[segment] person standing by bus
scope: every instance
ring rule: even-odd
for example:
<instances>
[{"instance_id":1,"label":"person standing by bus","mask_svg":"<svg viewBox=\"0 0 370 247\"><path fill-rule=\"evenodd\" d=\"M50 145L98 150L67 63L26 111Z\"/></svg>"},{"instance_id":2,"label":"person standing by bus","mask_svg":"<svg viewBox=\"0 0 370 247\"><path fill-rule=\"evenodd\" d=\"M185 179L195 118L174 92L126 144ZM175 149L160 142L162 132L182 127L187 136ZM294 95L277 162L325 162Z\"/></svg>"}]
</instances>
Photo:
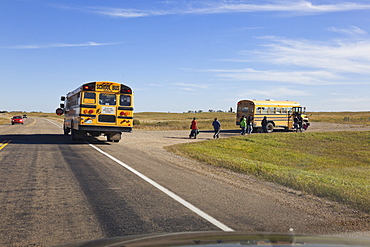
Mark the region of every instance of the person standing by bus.
<instances>
[{"instance_id":1,"label":"person standing by bus","mask_svg":"<svg viewBox=\"0 0 370 247\"><path fill-rule=\"evenodd\" d=\"M267 127L268 121L266 116L265 115L261 122L262 127L261 132L262 133L268 133Z\"/></svg>"},{"instance_id":2,"label":"person standing by bus","mask_svg":"<svg viewBox=\"0 0 370 247\"><path fill-rule=\"evenodd\" d=\"M241 133L241 135L245 135L246 133L246 128L247 124L245 116L243 115L240 121L240 126L242 130Z\"/></svg>"},{"instance_id":3,"label":"person standing by bus","mask_svg":"<svg viewBox=\"0 0 370 247\"><path fill-rule=\"evenodd\" d=\"M215 118L212 124L212 125L214 129L214 133L213 138L216 139L214 138L219 138L220 129L221 125L217 118Z\"/></svg>"},{"instance_id":4,"label":"person standing by bus","mask_svg":"<svg viewBox=\"0 0 370 247\"><path fill-rule=\"evenodd\" d=\"M247 123L247 134L251 134L253 130L253 118L250 114L250 116L248 116Z\"/></svg>"},{"instance_id":5,"label":"person standing by bus","mask_svg":"<svg viewBox=\"0 0 370 247\"><path fill-rule=\"evenodd\" d=\"M294 115L293 118L293 127L294 131L298 132L298 119L297 115Z\"/></svg>"},{"instance_id":6,"label":"person standing by bus","mask_svg":"<svg viewBox=\"0 0 370 247\"><path fill-rule=\"evenodd\" d=\"M301 132L302 132L303 126L303 119L301 115L302 114L298 115L298 128L300 131Z\"/></svg>"},{"instance_id":7,"label":"person standing by bus","mask_svg":"<svg viewBox=\"0 0 370 247\"><path fill-rule=\"evenodd\" d=\"M199 134L199 130L198 130L196 118L194 117L191 123L190 130L191 128L191 131L189 137L189 138L194 137L194 139L196 139L198 134Z\"/></svg>"}]
</instances>

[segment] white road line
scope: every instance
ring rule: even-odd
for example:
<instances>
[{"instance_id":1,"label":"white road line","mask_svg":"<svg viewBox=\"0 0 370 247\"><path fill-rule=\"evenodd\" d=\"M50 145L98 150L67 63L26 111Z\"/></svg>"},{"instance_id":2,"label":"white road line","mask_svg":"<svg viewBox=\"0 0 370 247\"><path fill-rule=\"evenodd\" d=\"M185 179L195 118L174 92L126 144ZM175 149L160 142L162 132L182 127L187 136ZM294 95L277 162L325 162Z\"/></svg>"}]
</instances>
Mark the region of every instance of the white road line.
<instances>
[{"instance_id":1,"label":"white road line","mask_svg":"<svg viewBox=\"0 0 370 247\"><path fill-rule=\"evenodd\" d=\"M105 152L91 144L87 142L86 143L88 144L99 152L103 154L119 164L123 167L130 171L141 178L161 191L169 196L189 209L200 216L219 228L224 231L235 231L224 224L214 218L196 207L190 203L180 197L166 188L149 178L131 167Z\"/></svg>"},{"instance_id":2,"label":"white road line","mask_svg":"<svg viewBox=\"0 0 370 247\"><path fill-rule=\"evenodd\" d=\"M195 213L211 223L219 228L224 231L235 231L221 222L204 212L185 200L180 197L166 188L141 173L124 163L109 154L105 152L93 145L88 142L85 142L89 145L98 151L108 157L139 177L169 196L189 209ZM50 120L46 119L46 120L60 128L62 128L62 127Z\"/></svg>"},{"instance_id":3,"label":"white road line","mask_svg":"<svg viewBox=\"0 0 370 247\"><path fill-rule=\"evenodd\" d=\"M50 120L45 118L45 120L46 120L51 123L62 129L62 126L61 126Z\"/></svg>"}]
</instances>

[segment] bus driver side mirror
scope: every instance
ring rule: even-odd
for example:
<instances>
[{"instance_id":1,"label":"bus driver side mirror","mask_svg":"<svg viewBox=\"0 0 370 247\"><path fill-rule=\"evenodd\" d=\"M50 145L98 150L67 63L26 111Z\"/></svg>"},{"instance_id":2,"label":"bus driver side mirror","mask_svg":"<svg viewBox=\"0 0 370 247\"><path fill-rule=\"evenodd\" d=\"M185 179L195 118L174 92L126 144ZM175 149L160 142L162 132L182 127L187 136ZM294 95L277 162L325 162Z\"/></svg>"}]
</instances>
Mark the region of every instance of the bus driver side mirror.
<instances>
[{"instance_id":1,"label":"bus driver side mirror","mask_svg":"<svg viewBox=\"0 0 370 247\"><path fill-rule=\"evenodd\" d=\"M65 96L61 96L60 100L63 101L65 101Z\"/></svg>"}]
</instances>

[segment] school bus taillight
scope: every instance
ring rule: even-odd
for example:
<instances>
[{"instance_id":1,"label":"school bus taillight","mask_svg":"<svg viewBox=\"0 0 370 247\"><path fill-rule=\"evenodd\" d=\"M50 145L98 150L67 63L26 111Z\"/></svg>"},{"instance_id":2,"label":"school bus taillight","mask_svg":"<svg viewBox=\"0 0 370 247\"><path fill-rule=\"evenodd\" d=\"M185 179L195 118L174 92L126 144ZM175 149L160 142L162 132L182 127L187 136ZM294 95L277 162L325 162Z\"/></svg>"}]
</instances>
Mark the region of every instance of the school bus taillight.
<instances>
[{"instance_id":1,"label":"school bus taillight","mask_svg":"<svg viewBox=\"0 0 370 247\"><path fill-rule=\"evenodd\" d=\"M127 113L123 111L121 112L120 113L121 116L125 116L126 114Z\"/></svg>"},{"instance_id":2,"label":"school bus taillight","mask_svg":"<svg viewBox=\"0 0 370 247\"><path fill-rule=\"evenodd\" d=\"M91 82L93 83L90 83L83 85L83 90L88 91L95 91L95 87L96 83L95 82Z\"/></svg>"},{"instance_id":3,"label":"school bus taillight","mask_svg":"<svg viewBox=\"0 0 370 247\"><path fill-rule=\"evenodd\" d=\"M95 111L91 109L89 110L85 109L84 112L86 114L93 114L94 112Z\"/></svg>"}]
</instances>

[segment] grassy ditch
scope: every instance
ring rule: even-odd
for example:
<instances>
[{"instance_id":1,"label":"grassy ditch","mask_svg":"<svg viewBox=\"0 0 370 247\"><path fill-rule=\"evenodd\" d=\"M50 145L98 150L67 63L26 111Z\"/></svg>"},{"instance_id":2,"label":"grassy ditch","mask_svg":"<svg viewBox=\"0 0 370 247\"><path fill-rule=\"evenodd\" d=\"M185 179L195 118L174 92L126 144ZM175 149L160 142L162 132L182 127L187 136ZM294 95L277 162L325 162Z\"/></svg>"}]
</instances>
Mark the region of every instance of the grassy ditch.
<instances>
[{"instance_id":1,"label":"grassy ditch","mask_svg":"<svg viewBox=\"0 0 370 247\"><path fill-rule=\"evenodd\" d=\"M170 146L166 149L177 154L186 156L208 164L233 170L239 172L249 174L265 180L278 183L307 193L344 203L361 210L370 213L370 137L370 132L363 131L361 132L343 132L309 133L298 134L294 133L280 133L243 136Z\"/></svg>"}]
</instances>

